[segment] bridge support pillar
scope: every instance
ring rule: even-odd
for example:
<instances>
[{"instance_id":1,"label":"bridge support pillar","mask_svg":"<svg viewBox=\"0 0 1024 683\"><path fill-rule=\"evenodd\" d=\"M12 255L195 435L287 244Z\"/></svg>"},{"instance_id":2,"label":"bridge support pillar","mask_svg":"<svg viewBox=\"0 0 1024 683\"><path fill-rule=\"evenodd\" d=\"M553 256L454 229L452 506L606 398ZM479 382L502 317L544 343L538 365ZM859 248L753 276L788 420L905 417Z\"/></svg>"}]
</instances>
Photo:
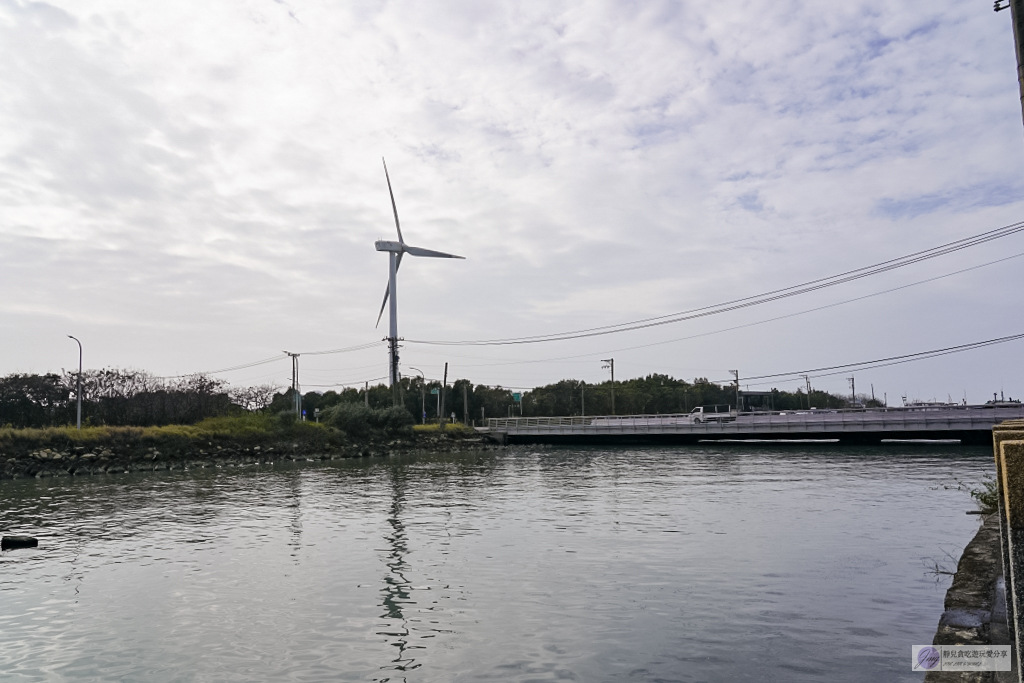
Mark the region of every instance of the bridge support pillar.
<instances>
[{"instance_id":1,"label":"bridge support pillar","mask_svg":"<svg viewBox=\"0 0 1024 683\"><path fill-rule=\"evenodd\" d=\"M504 446L508 444L508 436L506 432L492 431L488 431L484 433L484 437L494 443Z\"/></svg>"}]
</instances>

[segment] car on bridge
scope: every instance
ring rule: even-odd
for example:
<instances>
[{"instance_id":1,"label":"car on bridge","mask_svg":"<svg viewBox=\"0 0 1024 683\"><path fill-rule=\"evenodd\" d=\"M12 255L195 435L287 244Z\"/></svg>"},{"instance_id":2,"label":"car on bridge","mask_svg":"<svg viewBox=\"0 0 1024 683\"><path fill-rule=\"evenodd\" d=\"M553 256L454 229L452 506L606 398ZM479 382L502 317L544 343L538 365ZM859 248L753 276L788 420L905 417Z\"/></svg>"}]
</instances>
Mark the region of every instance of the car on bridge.
<instances>
[{"instance_id":1,"label":"car on bridge","mask_svg":"<svg viewBox=\"0 0 1024 683\"><path fill-rule=\"evenodd\" d=\"M697 424L705 424L709 422L716 422L721 423L735 421L737 417L737 412L728 405L712 405L708 406L700 406L692 410L690 414L692 423Z\"/></svg>"}]
</instances>

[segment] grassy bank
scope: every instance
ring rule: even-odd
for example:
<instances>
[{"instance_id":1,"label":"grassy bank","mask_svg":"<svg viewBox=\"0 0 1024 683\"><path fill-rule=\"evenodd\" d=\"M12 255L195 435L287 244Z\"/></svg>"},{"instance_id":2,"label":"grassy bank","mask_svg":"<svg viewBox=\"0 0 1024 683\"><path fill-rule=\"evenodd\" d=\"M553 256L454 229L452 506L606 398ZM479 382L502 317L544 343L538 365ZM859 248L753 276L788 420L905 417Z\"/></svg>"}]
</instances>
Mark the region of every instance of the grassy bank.
<instances>
[{"instance_id":1,"label":"grassy bank","mask_svg":"<svg viewBox=\"0 0 1024 683\"><path fill-rule=\"evenodd\" d=\"M237 464L285 459L336 458L385 455L414 450L445 451L484 447L472 429L449 425L445 430L414 430L406 417L391 410L373 411L361 407L333 412L326 423L299 422L290 414L271 415L254 413L228 417L209 418L193 425L173 425L154 427L56 427L40 429L0 429L0 478L161 469L173 469L224 463Z\"/></svg>"},{"instance_id":2,"label":"grassy bank","mask_svg":"<svg viewBox=\"0 0 1024 683\"><path fill-rule=\"evenodd\" d=\"M62 447L75 448L89 448L105 446L135 444L183 446L201 442L230 440L258 444L263 442L287 439L318 444L343 444L348 440L343 432L321 424L296 422L286 424L275 416L256 414L210 418L193 425L172 425L153 427L85 427L80 430L70 426L38 429L0 429L0 453L11 454L30 448Z\"/></svg>"},{"instance_id":3,"label":"grassy bank","mask_svg":"<svg viewBox=\"0 0 1024 683\"><path fill-rule=\"evenodd\" d=\"M475 429L461 423L448 424L444 425L443 431L437 423L414 425L413 430L419 433L437 433L442 432L463 435L467 435L476 434Z\"/></svg>"}]
</instances>

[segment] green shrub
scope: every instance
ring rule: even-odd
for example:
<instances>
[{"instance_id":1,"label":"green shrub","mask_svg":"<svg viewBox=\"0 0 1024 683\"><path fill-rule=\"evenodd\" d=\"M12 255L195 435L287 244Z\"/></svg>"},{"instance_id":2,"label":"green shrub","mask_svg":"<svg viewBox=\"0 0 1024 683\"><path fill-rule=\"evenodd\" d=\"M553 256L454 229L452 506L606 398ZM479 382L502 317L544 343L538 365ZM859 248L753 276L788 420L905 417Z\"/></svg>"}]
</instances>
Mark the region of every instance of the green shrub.
<instances>
[{"instance_id":1,"label":"green shrub","mask_svg":"<svg viewBox=\"0 0 1024 683\"><path fill-rule=\"evenodd\" d=\"M322 416L323 423L340 430L353 438L386 437L398 435L409 431L414 423L412 415L403 407L395 407L379 410L371 409L359 403L342 403L323 411Z\"/></svg>"},{"instance_id":2,"label":"green shrub","mask_svg":"<svg viewBox=\"0 0 1024 683\"><path fill-rule=\"evenodd\" d=\"M997 481L992 477L981 482L980 488L971 490L970 494L976 501L981 511L986 514L994 513L997 509L998 505L998 492Z\"/></svg>"},{"instance_id":3,"label":"green shrub","mask_svg":"<svg viewBox=\"0 0 1024 683\"><path fill-rule=\"evenodd\" d=\"M286 431L291 429L297 423L297 415L292 410L287 410L278 413L276 416L277 428Z\"/></svg>"},{"instance_id":4,"label":"green shrub","mask_svg":"<svg viewBox=\"0 0 1024 683\"><path fill-rule=\"evenodd\" d=\"M266 433L273 431L278 426L279 422L275 420L275 416L263 413L240 413L229 416L207 418L194 425L195 430L200 433L235 436L246 436ZM294 419L294 413L291 414Z\"/></svg>"},{"instance_id":5,"label":"green shrub","mask_svg":"<svg viewBox=\"0 0 1024 683\"><path fill-rule=\"evenodd\" d=\"M372 423L374 411L362 404L356 403L341 403L322 412L321 419L325 424L337 428L353 438L363 438L369 436L373 429Z\"/></svg>"},{"instance_id":6,"label":"green shrub","mask_svg":"<svg viewBox=\"0 0 1024 683\"><path fill-rule=\"evenodd\" d=\"M379 424L385 435L390 436L394 436L410 432L415 422L414 417L403 407L399 406L395 406L390 408L375 412L379 413Z\"/></svg>"}]
</instances>

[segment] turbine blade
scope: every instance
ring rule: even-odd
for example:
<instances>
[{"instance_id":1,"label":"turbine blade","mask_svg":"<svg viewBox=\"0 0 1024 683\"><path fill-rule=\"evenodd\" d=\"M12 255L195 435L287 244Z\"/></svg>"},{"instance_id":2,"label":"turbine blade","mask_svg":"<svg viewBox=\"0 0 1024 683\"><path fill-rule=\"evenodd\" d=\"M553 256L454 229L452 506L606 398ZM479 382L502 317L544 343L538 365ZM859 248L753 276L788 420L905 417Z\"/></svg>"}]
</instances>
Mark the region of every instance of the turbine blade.
<instances>
[{"instance_id":1,"label":"turbine blade","mask_svg":"<svg viewBox=\"0 0 1024 683\"><path fill-rule=\"evenodd\" d=\"M384 311L387 304L390 292L390 286L387 286L385 292L381 308L374 328L378 327Z\"/></svg>"},{"instance_id":2,"label":"turbine blade","mask_svg":"<svg viewBox=\"0 0 1024 683\"><path fill-rule=\"evenodd\" d=\"M390 282L385 291L381 308L374 328L378 327L389 298L390 290ZM396 274L400 266L403 253L399 251L396 261Z\"/></svg>"},{"instance_id":3,"label":"turbine blade","mask_svg":"<svg viewBox=\"0 0 1024 683\"><path fill-rule=\"evenodd\" d=\"M447 253L421 248L409 246L405 246L404 251L414 256L463 259L466 257L464 257Z\"/></svg>"},{"instance_id":4,"label":"turbine blade","mask_svg":"<svg viewBox=\"0 0 1024 683\"><path fill-rule=\"evenodd\" d=\"M382 162L383 162L393 210L399 242L404 244L404 240L401 233L399 220L395 201L385 161L382 156Z\"/></svg>"}]
</instances>

